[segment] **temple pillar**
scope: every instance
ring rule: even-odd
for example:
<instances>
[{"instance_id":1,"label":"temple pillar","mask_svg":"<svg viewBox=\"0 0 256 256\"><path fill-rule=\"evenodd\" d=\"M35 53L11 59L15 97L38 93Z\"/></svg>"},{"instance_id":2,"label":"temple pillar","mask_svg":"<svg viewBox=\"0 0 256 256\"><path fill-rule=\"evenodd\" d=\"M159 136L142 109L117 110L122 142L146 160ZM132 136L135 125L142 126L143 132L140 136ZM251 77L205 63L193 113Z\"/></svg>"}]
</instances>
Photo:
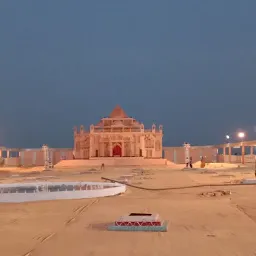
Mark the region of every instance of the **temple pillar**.
<instances>
[{"instance_id":1,"label":"temple pillar","mask_svg":"<svg viewBox=\"0 0 256 256\"><path fill-rule=\"evenodd\" d=\"M137 143L136 136L135 134L133 137L133 155L136 156L138 155L137 150L137 145L136 141Z\"/></svg>"},{"instance_id":2,"label":"temple pillar","mask_svg":"<svg viewBox=\"0 0 256 256\"><path fill-rule=\"evenodd\" d=\"M254 146L251 146L250 149L250 154L253 155L254 155Z\"/></svg>"},{"instance_id":3,"label":"temple pillar","mask_svg":"<svg viewBox=\"0 0 256 256\"><path fill-rule=\"evenodd\" d=\"M109 144L109 156L112 157L113 155L112 142L110 139Z\"/></svg>"},{"instance_id":4,"label":"temple pillar","mask_svg":"<svg viewBox=\"0 0 256 256\"><path fill-rule=\"evenodd\" d=\"M125 156L125 152L124 141L122 141L122 157Z\"/></svg>"},{"instance_id":5,"label":"temple pillar","mask_svg":"<svg viewBox=\"0 0 256 256\"><path fill-rule=\"evenodd\" d=\"M134 156L133 150L134 146L133 148L133 142L130 138L130 157Z\"/></svg>"},{"instance_id":6,"label":"temple pillar","mask_svg":"<svg viewBox=\"0 0 256 256\"><path fill-rule=\"evenodd\" d=\"M145 151L145 140L144 136L141 136L140 141L141 142L140 145L142 152L142 157L145 157L146 156Z\"/></svg>"},{"instance_id":7,"label":"temple pillar","mask_svg":"<svg viewBox=\"0 0 256 256\"><path fill-rule=\"evenodd\" d=\"M134 149L133 147L134 156L138 156L138 152L136 140L135 141L133 145Z\"/></svg>"},{"instance_id":8,"label":"temple pillar","mask_svg":"<svg viewBox=\"0 0 256 256\"><path fill-rule=\"evenodd\" d=\"M223 147L223 159L225 163L226 161L226 147Z\"/></svg>"},{"instance_id":9,"label":"temple pillar","mask_svg":"<svg viewBox=\"0 0 256 256\"><path fill-rule=\"evenodd\" d=\"M90 159L93 155L93 138L90 134L90 144L89 153L89 157Z\"/></svg>"},{"instance_id":10,"label":"temple pillar","mask_svg":"<svg viewBox=\"0 0 256 256\"><path fill-rule=\"evenodd\" d=\"M7 150L7 158L10 158L10 150Z\"/></svg>"},{"instance_id":11,"label":"temple pillar","mask_svg":"<svg viewBox=\"0 0 256 256\"><path fill-rule=\"evenodd\" d=\"M229 163L231 163L231 146L229 145L228 149L229 159Z\"/></svg>"},{"instance_id":12,"label":"temple pillar","mask_svg":"<svg viewBox=\"0 0 256 256\"><path fill-rule=\"evenodd\" d=\"M0 149L0 158L2 158L2 149Z\"/></svg>"},{"instance_id":13,"label":"temple pillar","mask_svg":"<svg viewBox=\"0 0 256 256\"><path fill-rule=\"evenodd\" d=\"M241 145L241 163L244 164L245 162L245 147L243 143Z\"/></svg>"},{"instance_id":14,"label":"temple pillar","mask_svg":"<svg viewBox=\"0 0 256 256\"><path fill-rule=\"evenodd\" d=\"M100 142L100 153L99 153L102 158L104 155L104 143L102 142Z\"/></svg>"}]
</instances>

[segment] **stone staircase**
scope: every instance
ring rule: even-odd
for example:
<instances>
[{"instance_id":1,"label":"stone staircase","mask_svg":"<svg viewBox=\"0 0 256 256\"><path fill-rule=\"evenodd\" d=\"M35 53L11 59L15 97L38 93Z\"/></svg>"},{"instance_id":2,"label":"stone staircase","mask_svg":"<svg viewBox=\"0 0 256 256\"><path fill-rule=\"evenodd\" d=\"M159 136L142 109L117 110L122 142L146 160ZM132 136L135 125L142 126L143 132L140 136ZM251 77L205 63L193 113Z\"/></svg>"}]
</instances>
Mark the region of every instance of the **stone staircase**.
<instances>
[{"instance_id":1,"label":"stone staircase","mask_svg":"<svg viewBox=\"0 0 256 256\"><path fill-rule=\"evenodd\" d=\"M93 158L88 160L84 159L78 160L80 159L74 160L63 160L56 164L55 166L56 168L63 167L69 168L76 167L98 167L102 165L104 163L105 166L169 166L173 165L173 163L165 159L150 159L139 157L130 157L132 158L124 157L103 157L101 158Z\"/></svg>"}]
</instances>

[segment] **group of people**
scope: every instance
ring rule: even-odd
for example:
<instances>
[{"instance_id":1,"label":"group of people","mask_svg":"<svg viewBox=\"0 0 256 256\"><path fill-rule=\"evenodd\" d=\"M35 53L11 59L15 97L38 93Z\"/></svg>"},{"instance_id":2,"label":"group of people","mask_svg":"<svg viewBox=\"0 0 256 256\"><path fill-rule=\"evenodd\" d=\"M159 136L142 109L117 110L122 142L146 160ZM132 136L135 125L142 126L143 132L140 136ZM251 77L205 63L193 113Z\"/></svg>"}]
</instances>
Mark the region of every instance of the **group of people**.
<instances>
[{"instance_id":1,"label":"group of people","mask_svg":"<svg viewBox=\"0 0 256 256\"><path fill-rule=\"evenodd\" d=\"M189 168L193 168L192 159L192 157L188 158L187 156L186 161L186 168L191 167Z\"/></svg>"},{"instance_id":2,"label":"group of people","mask_svg":"<svg viewBox=\"0 0 256 256\"><path fill-rule=\"evenodd\" d=\"M192 157L188 158L187 156L186 161L186 168L193 168ZM202 155L201 160L201 168L204 168L205 166L205 159Z\"/></svg>"}]
</instances>

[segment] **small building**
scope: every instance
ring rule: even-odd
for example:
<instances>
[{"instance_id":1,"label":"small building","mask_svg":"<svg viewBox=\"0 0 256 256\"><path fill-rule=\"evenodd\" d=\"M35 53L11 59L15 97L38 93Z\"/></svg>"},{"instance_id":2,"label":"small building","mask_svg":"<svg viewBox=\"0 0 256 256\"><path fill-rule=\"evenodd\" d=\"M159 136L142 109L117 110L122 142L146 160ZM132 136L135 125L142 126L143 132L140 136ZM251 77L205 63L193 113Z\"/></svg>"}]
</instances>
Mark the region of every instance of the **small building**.
<instances>
[{"instance_id":1,"label":"small building","mask_svg":"<svg viewBox=\"0 0 256 256\"><path fill-rule=\"evenodd\" d=\"M85 130L84 126L80 126L80 131L75 126L74 131L74 155L75 159L88 159L102 157L133 157L156 158L162 158L162 149L163 127L161 124L157 130L155 123L152 125L151 129L145 129L144 124L139 122L135 119L128 116L120 106L116 106L109 116L101 119L99 123L95 125L91 124L89 132Z\"/></svg>"}]
</instances>

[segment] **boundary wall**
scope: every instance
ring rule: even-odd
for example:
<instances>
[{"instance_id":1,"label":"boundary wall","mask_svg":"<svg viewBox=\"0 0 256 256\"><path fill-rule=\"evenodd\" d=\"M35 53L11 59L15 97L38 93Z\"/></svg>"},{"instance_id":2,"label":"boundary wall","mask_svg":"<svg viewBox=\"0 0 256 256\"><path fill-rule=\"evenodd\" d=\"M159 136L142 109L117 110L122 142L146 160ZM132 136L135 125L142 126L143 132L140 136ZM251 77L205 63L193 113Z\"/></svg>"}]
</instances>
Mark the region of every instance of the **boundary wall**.
<instances>
[{"instance_id":1,"label":"boundary wall","mask_svg":"<svg viewBox=\"0 0 256 256\"><path fill-rule=\"evenodd\" d=\"M206 162L217 162L218 158L217 159L218 153L217 149L212 146L191 146L189 150L190 151L190 155L192 158L194 163L195 162L200 161L202 156L205 158ZM163 148L164 152L164 158L176 164L185 164L185 151L184 147L165 147Z\"/></svg>"}]
</instances>

